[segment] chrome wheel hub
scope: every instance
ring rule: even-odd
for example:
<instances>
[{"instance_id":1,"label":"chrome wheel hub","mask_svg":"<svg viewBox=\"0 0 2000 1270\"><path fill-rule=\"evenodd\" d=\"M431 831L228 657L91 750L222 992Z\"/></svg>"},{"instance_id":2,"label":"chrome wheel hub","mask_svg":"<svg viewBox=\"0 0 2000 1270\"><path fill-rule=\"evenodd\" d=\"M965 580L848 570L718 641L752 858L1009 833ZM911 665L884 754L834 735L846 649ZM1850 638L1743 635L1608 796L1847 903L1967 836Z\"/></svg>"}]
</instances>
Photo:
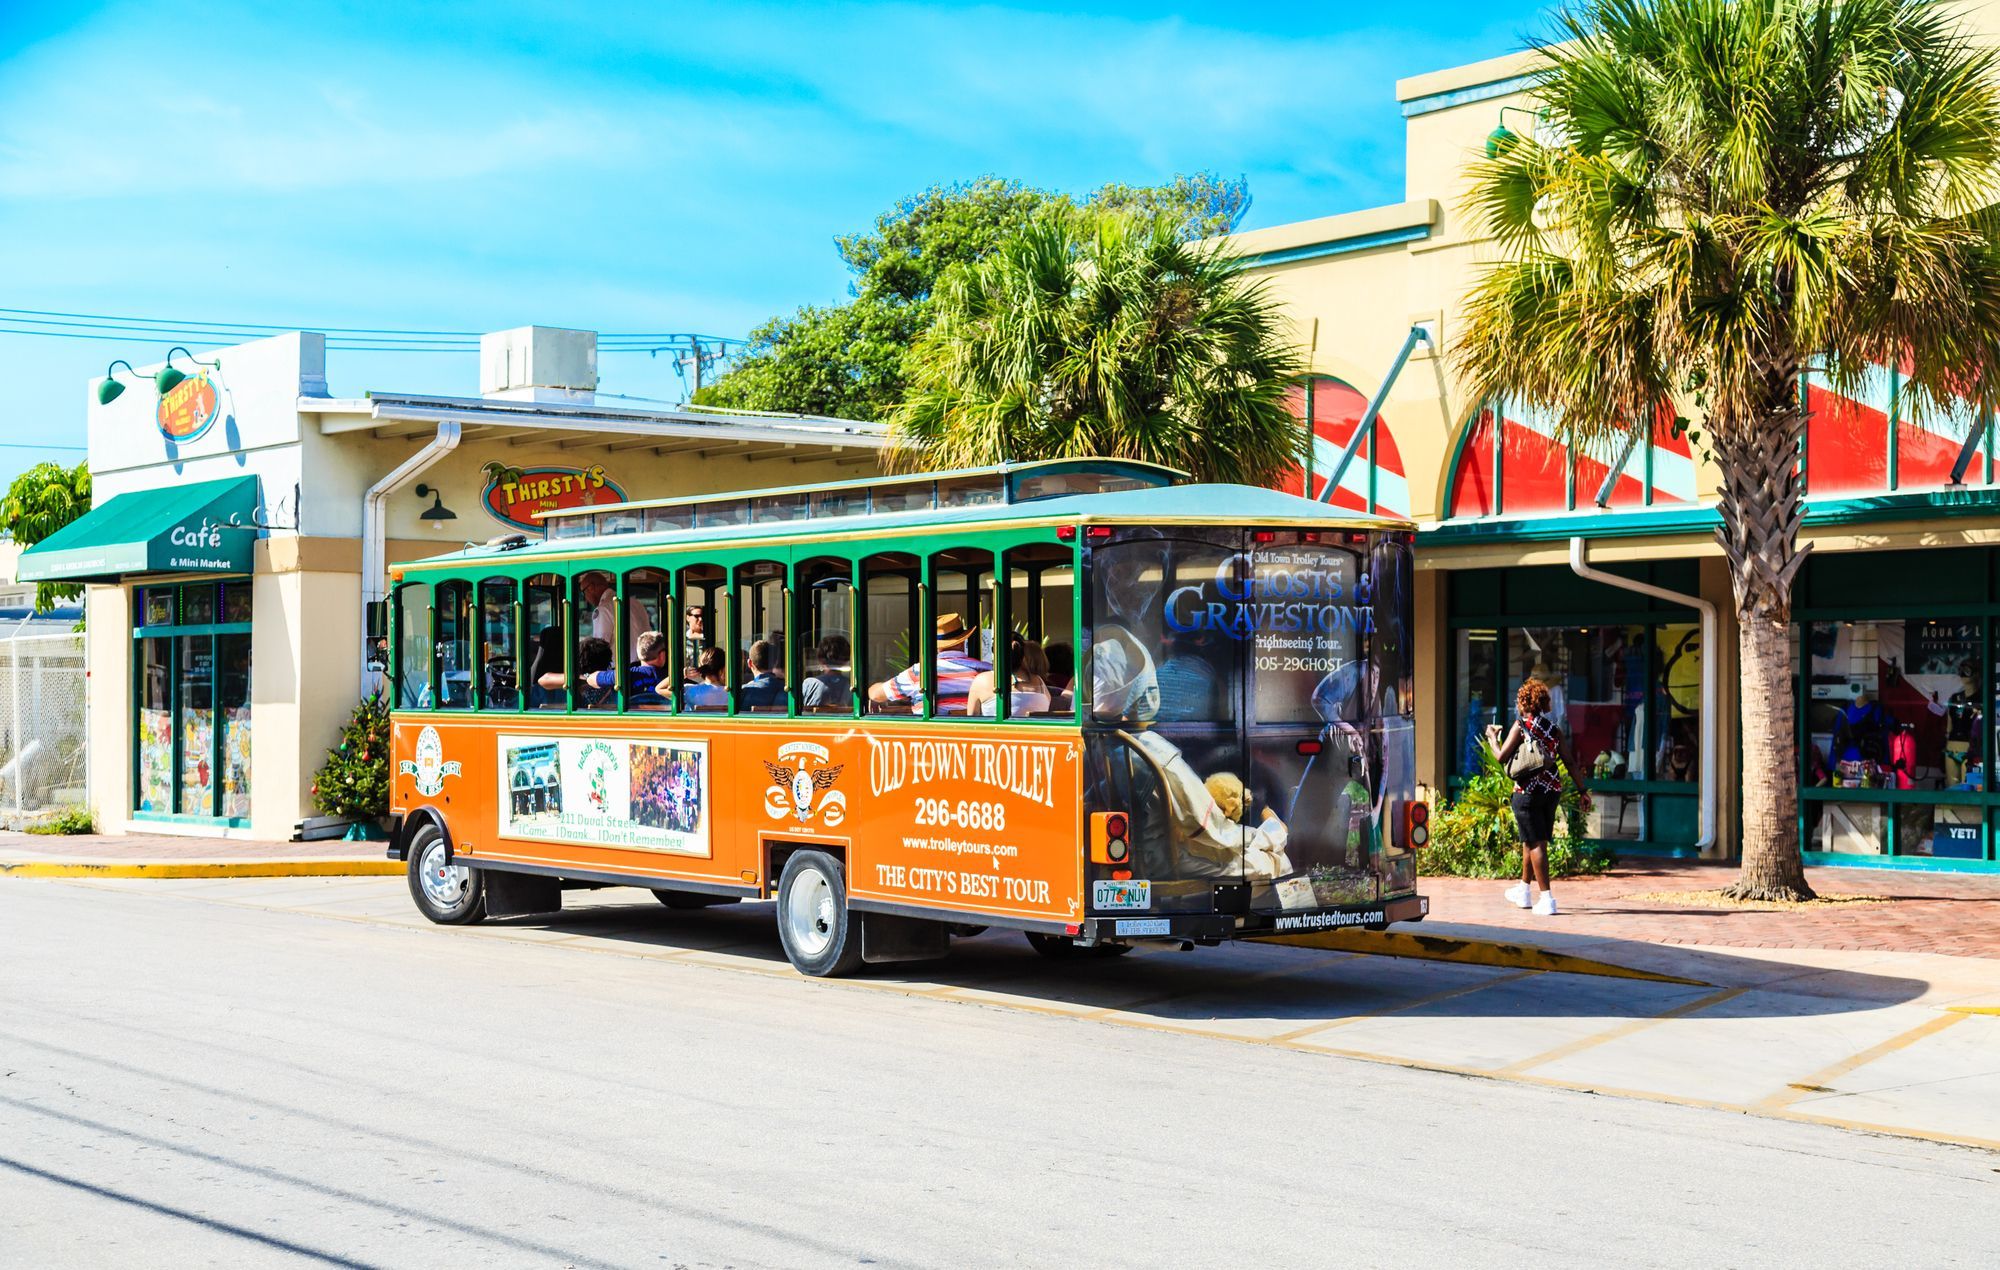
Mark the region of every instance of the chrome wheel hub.
<instances>
[{"instance_id":1,"label":"chrome wheel hub","mask_svg":"<svg viewBox=\"0 0 2000 1270\"><path fill-rule=\"evenodd\" d=\"M784 918L792 945L805 957L816 957L825 951L832 942L838 919L833 889L826 877L817 871L809 871L797 876L786 898Z\"/></svg>"},{"instance_id":2,"label":"chrome wheel hub","mask_svg":"<svg viewBox=\"0 0 2000 1270\"><path fill-rule=\"evenodd\" d=\"M440 909L452 909L461 904L471 883L471 869L449 863L443 840L433 840L422 852L419 863L421 884L426 897Z\"/></svg>"}]
</instances>

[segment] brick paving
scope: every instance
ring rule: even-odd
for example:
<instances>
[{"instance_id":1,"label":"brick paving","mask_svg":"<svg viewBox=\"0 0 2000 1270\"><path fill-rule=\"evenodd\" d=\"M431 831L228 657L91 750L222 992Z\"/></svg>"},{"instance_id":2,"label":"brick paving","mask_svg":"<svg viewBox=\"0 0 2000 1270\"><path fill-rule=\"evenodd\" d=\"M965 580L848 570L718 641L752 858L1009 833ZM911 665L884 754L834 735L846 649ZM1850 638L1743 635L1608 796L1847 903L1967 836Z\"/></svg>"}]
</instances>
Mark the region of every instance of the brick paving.
<instances>
[{"instance_id":1,"label":"brick paving","mask_svg":"<svg viewBox=\"0 0 2000 1270\"><path fill-rule=\"evenodd\" d=\"M1436 877L1420 878L1420 890L1431 897L1431 920L1651 942L1738 947L1918 952L2000 959L2000 876L1851 869L1807 869L1809 884L1821 894L1883 896L1892 902L1769 911L1685 907L1634 898L1647 893L1719 889L1737 878L1735 866L1673 861L1631 861L1602 876L1559 880L1553 885L1562 911L1555 918L1538 918L1504 900L1505 881Z\"/></svg>"},{"instance_id":2,"label":"brick paving","mask_svg":"<svg viewBox=\"0 0 2000 1270\"><path fill-rule=\"evenodd\" d=\"M92 861L272 860L383 859L387 843L331 840L304 842L265 842L155 834L111 835L37 835L0 831L0 858L13 860Z\"/></svg>"}]
</instances>

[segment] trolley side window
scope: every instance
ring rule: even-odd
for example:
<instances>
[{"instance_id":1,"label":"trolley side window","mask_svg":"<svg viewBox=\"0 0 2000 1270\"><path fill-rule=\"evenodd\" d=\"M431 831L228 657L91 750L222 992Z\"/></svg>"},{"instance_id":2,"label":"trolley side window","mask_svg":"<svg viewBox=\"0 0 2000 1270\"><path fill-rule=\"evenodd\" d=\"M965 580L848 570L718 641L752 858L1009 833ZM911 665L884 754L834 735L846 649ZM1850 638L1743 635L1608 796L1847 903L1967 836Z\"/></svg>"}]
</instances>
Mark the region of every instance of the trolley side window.
<instances>
[{"instance_id":1,"label":"trolley side window","mask_svg":"<svg viewBox=\"0 0 2000 1270\"><path fill-rule=\"evenodd\" d=\"M917 557L907 553L886 552L870 556L862 561L864 640L865 654L862 659L870 715L908 715L920 712L923 695L921 649L917 641L922 610Z\"/></svg>"},{"instance_id":2,"label":"trolley side window","mask_svg":"<svg viewBox=\"0 0 2000 1270\"><path fill-rule=\"evenodd\" d=\"M678 629L682 643L682 709L694 713L728 713L728 656L718 641L727 586L725 571L719 566L699 564L683 567L679 574L680 615Z\"/></svg>"},{"instance_id":3,"label":"trolley side window","mask_svg":"<svg viewBox=\"0 0 2000 1270\"><path fill-rule=\"evenodd\" d=\"M931 583L932 637L927 653L926 680L931 698L930 717L959 718L968 716L968 704L975 687L983 686L991 700L993 626L995 621L994 558L991 551L962 546L938 552L930 557Z\"/></svg>"},{"instance_id":4,"label":"trolley side window","mask_svg":"<svg viewBox=\"0 0 2000 1270\"><path fill-rule=\"evenodd\" d=\"M789 713L788 651L790 640L785 565L776 561L756 561L737 566L736 647L738 683L737 702L738 714L785 715Z\"/></svg>"},{"instance_id":5,"label":"trolley side window","mask_svg":"<svg viewBox=\"0 0 2000 1270\"><path fill-rule=\"evenodd\" d=\"M625 662L625 706L632 710L657 712L671 709L670 641L665 637L667 607L670 596L670 579L665 569L641 568L626 572L621 590L626 629L631 643Z\"/></svg>"},{"instance_id":6,"label":"trolley side window","mask_svg":"<svg viewBox=\"0 0 2000 1270\"><path fill-rule=\"evenodd\" d=\"M513 711L521 707L518 679L518 586L512 579L490 578L481 582L479 588L479 703L483 709Z\"/></svg>"},{"instance_id":7,"label":"trolley side window","mask_svg":"<svg viewBox=\"0 0 2000 1270\"><path fill-rule=\"evenodd\" d=\"M469 709L472 704L473 655L473 620L472 585L469 581L451 580L438 583L435 597L437 706L446 709Z\"/></svg>"},{"instance_id":8,"label":"trolley side window","mask_svg":"<svg viewBox=\"0 0 2000 1270\"><path fill-rule=\"evenodd\" d=\"M524 684L529 708L548 710L567 709L566 675L569 656L569 626L561 579L553 574L540 574L527 579L523 587L523 620L527 642L525 651L529 668Z\"/></svg>"},{"instance_id":9,"label":"trolley side window","mask_svg":"<svg viewBox=\"0 0 2000 1270\"><path fill-rule=\"evenodd\" d=\"M822 557L801 561L794 566L794 590L800 634L793 665L794 682L798 683L800 710L804 714L851 716L854 712L854 612L853 565L840 557Z\"/></svg>"}]
</instances>

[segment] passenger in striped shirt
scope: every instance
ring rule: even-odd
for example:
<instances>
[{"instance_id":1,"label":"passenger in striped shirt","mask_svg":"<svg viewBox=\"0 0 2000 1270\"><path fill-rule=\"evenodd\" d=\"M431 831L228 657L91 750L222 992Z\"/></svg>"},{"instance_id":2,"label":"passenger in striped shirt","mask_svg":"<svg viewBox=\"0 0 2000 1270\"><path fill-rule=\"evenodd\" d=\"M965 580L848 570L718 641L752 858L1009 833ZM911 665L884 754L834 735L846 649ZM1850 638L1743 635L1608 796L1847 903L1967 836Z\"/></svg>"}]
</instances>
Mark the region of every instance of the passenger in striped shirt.
<instances>
[{"instance_id":1,"label":"passenger in striped shirt","mask_svg":"<svg viewBox=\"0 0 2000 1270\"><path fill-rule=\"evenodd\" d=\"M966 699L975 675L991 669L990 664L968 654L964 648L972 633L957 613L939 615L935 624L937 714L964 714ZM908 702L912 711L920 709L923 696L921 664L913 664L890 679L871 685L868 691L871 702L886 704Z\"/></svg>"}]
</instances>

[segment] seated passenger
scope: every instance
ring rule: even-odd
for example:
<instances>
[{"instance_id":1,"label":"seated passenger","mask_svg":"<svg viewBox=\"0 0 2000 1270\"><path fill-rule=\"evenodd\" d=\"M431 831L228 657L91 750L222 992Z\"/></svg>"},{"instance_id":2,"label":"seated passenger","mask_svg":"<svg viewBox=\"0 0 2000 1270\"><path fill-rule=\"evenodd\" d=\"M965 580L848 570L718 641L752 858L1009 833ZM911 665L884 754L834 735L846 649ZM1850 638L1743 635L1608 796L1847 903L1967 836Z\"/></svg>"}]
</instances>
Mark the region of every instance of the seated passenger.
<instances>
[{"instance_id":1,"label":"seated passenger","mask_svg":"<svg viewBox=\"0 0 2000 1270\"><path fill-rule=\"evenodd\" d=\"M1218 676L1208 656L1209 633L1204 630L1180 631L1168 630L1168 654L1156 671L1160 695L1159 721L1203 721L1217 718ZM1226 710L1221 717L1229 717Z\"/></svg>"},{"instance_id":2,"label":"seated passenger","mask_svg":"<svg viewBox=\"0 0 2000 1270\"><path fill-rule=\"evenodd\" d=\"M563 705L561 675L563 663L562 626L552 623L541 630L536 636L525 682L529 687L529 708L559 708ZM542 680L552 673L558 678L554 690L542 688Z\"/></svg>"},{"instance_id":3,"label":"seated passenger","mask_svg":"<svg viewBox=\"0 0 2000 1270\"><path fill-rule=\"evenodd\" d=\"M966 653L964 647L972 633L957 613L939 615L935 622L936 714L962 714L972 680L980 672L992 669L989 664ZM921 709L923 697L923 666L919 663L910 666L890 679L870 686L868 691L870 700L877 703L907 702L913 711Z\"/></svg>"},{"instance_id":4,"label":"seated passenger","mask_svg":"<svg viewBox=\"0 0 2000 1270\"><path fill-rule=\"evenodd\" d=\"M819 670L807 677L801 688L801 705L806 712L848 714L852 708L851 645L844 635L834 634L821 639L814 651Z\"/></svg>"},{"instance_id":5,"label":"seated passenger","mask_svg":"<svg viewBox=\"0 0 2000 1270\"><path fill-rule=\"evenodd\" d=\"M601 708L608 704L615 704L616 685L611 670L613 658L610 646L605 640L587 635L578 642L575 663L576 676L579 687L578 704L583 708ZM537 681L539 687L551 694L559 694L568 685L560 668L542 673Z\"/></svg>"},{"instance_id":6,"label":"seated passenger","mask_svg":"<svg viewBox=\"0 0 2000 1270\"><path fill-rule=\"evenodd\" d=\"M778 647L772 640L760 639L752 643L748 652L748 668L751 673L740 689L740 705L742 709L763 712L784 712L787 706L786 684L778 665L780 658Z\"/></svg>"},{"instance_id":7,"label":"seated passenger","mask_svg":"<svg viewBox=\"0 0 2000 1270\"><path fill-rule=\"evenodd\" d=\"M721 647L711 646L701 651L694 668L695 677L683 691L683 700L687 709L705 711L724 711L729 706L725 675L726 657Z\"/></svg>"},{"instance_id":8,"label":"seated passenger","mask_svg":"<svg viewBox=\"0 0 2000 1270\"><path fill-rule=\"evenodd\" d=\"M1015 637L1010 639L1009 662L1011 684L1008 711L1010 719L1048 713L1053 694L1047 682L1048 664L1046 656L1036 641ZM997 694L995 690L995 670L986 670L974 676L968 692L967 713L994 717L997 713Z\"/></svg>"}]
</instances>

